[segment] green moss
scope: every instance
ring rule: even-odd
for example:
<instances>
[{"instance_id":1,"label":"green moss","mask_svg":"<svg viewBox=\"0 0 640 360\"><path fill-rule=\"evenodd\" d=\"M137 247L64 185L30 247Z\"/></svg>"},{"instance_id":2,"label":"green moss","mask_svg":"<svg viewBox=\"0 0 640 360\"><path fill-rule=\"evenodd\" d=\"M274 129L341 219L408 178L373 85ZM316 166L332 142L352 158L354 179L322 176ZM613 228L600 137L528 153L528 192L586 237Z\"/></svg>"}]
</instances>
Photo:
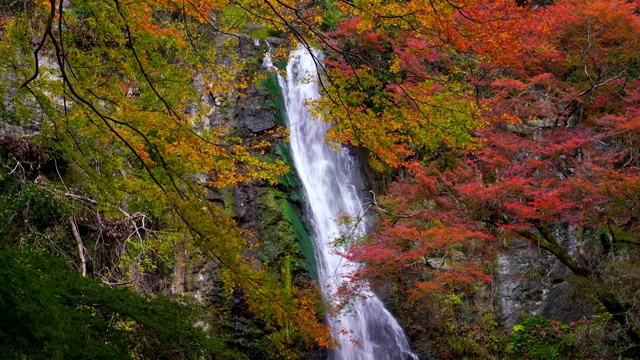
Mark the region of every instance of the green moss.
<instances>
[{"instance_id":1,"label":"green moss","mask_svg":"<svg viewBox=\"0 0 640 360\"><path fill-rule=\"evenodd\" d=\"M273 73L269 73L267 77L260 83L260 88L265 96L266 100L263 106L267 109L271 110L274 116L274 120L277 125L286 126L286 111L284 99L282 91L278 82L277 75Z\"/></svg>"},{"instance_id":2,"label":"green moss","mask_svg":"<svg viewBox=\"0 0 640 360\"><path fill-rule=\"evenodd\" d=\"M280 269L289 255L298 255L297 259L291 258L291 269L302 268L308 271L313 279L317 279L315 260L310 238L295 209L284 192L273 188L262 188L258 199L260 215L258 227L262 241L264 261Z\"/></svg>"},{"instance_id":3,"label":"green moss","mask_svg":"<svg viewBox=\"0 0 640 360\"><path fill-rule=\"evenodd\" d=\"M308 233L292 203L303 204L304 198L291 154L289 143L282 143L275 147L274 155L279 157L289 166L290 170L287 174L277 177L278 183L277 188L265 188L259 196L260 209L262 213L260 223L261 235L265 260L278 268L290 264L284 262L285 257L291 254L303 255L306 261L302 262L291 259L291 268L295 270L296 266L302 266L308 271L312 279L317 280L317 271L312 243ZM272 112L276 123L281 126L286 126L286 112L284 98L276 74L270 73L262 82L260 87L266 98L264 106Z\"/></svg>"},{"instance_id":4,"label":"green moss","mask_svg":"<svg viewBox=\"0 0 640 360\"><path fill-rule=\"evenodd\" d=\"M318 280L317 271L317 267L314 254L313 246L309 235L292 205L288 201L284 204L283 210L283 214L285 217L292 225L298 241L298 245L306 260L307 268L313 280Z\"/></svg>"},{"instance_id":5,"label":"green moss","mask_svg":"<svg viewBox=\"0 0 640 360\"><path fill-rule=\"evenodd\" d=\"M226 215L232 217L236 215L235 212L235 208L234 189L230 187L222 189L220 191L223 201L225 212Z\"/></svg>"},{"instance_id":6,"label":"green moss","mask_svg":"<svg viewBox=\"0 0 640 360\"><path fill-rule=\"evenodd\" d=\"M300 204L304 204L304 196L301 189L302 189L291 155L290 148L287 142L276 147L275 153L280 156L287 165L289 166L290 170L287 174L277 177L279 188L288 193L288 197L290 201Z\"/></svg>"}]
</instances>

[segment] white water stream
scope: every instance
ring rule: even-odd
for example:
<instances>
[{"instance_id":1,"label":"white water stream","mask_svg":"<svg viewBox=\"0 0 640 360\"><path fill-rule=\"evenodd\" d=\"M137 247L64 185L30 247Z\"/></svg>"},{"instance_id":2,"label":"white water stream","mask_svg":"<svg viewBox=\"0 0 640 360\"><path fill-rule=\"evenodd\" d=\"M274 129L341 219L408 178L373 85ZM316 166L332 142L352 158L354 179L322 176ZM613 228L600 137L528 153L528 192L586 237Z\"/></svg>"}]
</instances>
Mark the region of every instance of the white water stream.
<instances>
[{"instance_id":1,"label":"white water stream","mask_svg":"<svg viewBox=\"0 0 640 360\"><path fill-rule=\"evenodd\" d=\"M290 56L286 71L286 80L278 76L285 100L287 120L290 131L290 145L295 167L302 182L308 204L307 217L311 220L315 255L319 280L326 298L330 299L338 287L346 280L345 276L357 266L332 251L331 242L341 235L341 227L337 220L343 213L354 217L365 216L363 206L363 186L358 163L343 146L337 150L326 144L324 137L330 125L312 117L306 105L306 101L320 98L316 63L313 56L300 45ZM410 350L408 342L402 329L380 300L366 287L362 292L366 299L357 302L351 310L336 317L329 317L328 321L340 343L340 348L331 351L329 359L342 360L390 360L419 359ZM274 68L268 53L265 59L265 66ZM365 231L363 220L355 231L361 234ZM321 54L314 53L315 57L321 61ZM343 334L342 329L351 334Z\"/></svg>"}]
</instances>

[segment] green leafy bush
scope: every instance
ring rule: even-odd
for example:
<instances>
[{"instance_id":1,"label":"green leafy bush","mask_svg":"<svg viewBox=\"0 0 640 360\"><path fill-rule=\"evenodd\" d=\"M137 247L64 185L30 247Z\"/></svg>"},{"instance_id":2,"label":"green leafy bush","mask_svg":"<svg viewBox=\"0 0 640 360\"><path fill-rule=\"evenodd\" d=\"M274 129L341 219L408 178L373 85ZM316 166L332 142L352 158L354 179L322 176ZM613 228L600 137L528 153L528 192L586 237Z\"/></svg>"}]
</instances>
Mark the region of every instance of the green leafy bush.
<instances>
[{"instance_id":1,"label":"green leafy bush","mask_svg":"<svg viewBox=\"0 0 640 360\"><path fill-rule=\"evenodd\" d=\"M141 296L129 290L105 287L95 280L82 277L76 271L71 271L63 261L51 258L41 253L30 253L0 250L0 281L3 285L0 289L0 358L59 359L113 359L136 358L159 359L199 359L211 356L224 359L242 359L242 354L228 350L220 339L207 336L201 327L195 325L202 317L195 307L187 303L178 303L162 296Z\"/></svg>"},{"instance_id":2,"label":"green leafy bush","mask_svg":"<svg viewBox=\"0 0 640 360\"><path fill-rule=\"evenodd\" d=\"M505 351L509 358L518 359L562 359L567 358L575 344L575 340L571 334L570 326L557 321L549 320L537 315L522 323L514 326Z\"/></svg>"}]
</instances>

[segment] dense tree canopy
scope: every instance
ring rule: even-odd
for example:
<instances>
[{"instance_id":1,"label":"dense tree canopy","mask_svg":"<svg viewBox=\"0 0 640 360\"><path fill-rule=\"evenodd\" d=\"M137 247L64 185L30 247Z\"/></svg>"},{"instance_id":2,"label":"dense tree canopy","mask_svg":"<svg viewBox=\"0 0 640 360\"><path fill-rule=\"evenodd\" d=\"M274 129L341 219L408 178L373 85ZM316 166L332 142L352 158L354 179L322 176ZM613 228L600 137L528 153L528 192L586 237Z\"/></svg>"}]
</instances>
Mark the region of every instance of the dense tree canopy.
<instances>
[{"instance_id":1,"label":"dense tree canopy","mask_svg":"<svg viewBox=\"0 0 640 360\"><path fill-rule=\"evenodd\" d=\"M550 252L574 274L574 282L581 284L584 295L598 301L637 347L638 314L634 310L637 287L628 282L637 279L637 238L631 235L637 226L638 168L638 120L636 115L639 61L637 46L640 25L635 2L625 1L564 1L544 6L517 4L511 1L425 2L382 3L350 8L352 15L341 20L328 36L338 55L331 63L335 86L324 104L325 116L337 122L334 138L369 149L375 169L403 168L404 174L381 200L372 199L381 219L371 238L355 243L346 256L369 265L356 271L355 279L372 279L397 296L412 294L413 305L433 294L472 294L480 283L490 281L492 256L510 241L521 238ZM557 229L564 227L579 240L579 249L567 249ZM342 111L333 110L332 99L344 107Z\"/></svg>"},{"instance_id":2,"label":"dense tree canopy","mask_svg":"<svg viewBox=\"0 0 640 360\"><path fill-rule=\"evenodd\" d=\"M218 190L253 181L275 184L277 178L288 170L281 160L262 156L265 144L258 141L244 143L230 126L209 127L204 124L202 115L212 111L211 105L201 99L245 91L254 79L255 67L234 48L240 35L230 33L238 23L247 22L247 15L259 20L263 11L242 3L216 2L76 1L66 2L51 0L8 4L0 9L1 58L0 75L4 83L0 90L3 123L36 124L43 130L39 142L48 153L40 156L57 159L70 169L67 173L57 169L35 185L40 191L50 191L46 198L70 200L91 208L99 224L136 240L127 243L148 252L147 265L156 257L171 265L174 250L179 246L193 248L222 265L224 280L228 290L241 289L253 313L263 321L274 343L286 354L286 345L299 338L325 347L331 342L328 328L316 317L316 308L320 302L315 293L298 289L283 279L279 269L269 269L250 253L258 245L251 242L252 235L240 229L224 208L207 200L207 188ZM28 190L31 185L24 183L43 173L38 168L26 168L25 158L20 158L19 146L8 141L4 152L3 181L14 178L19 184L5 187L6 203L12 203L10 191ZM117 258L107 268L93 269L106 283L117 284L128 280L121 270L126 265L146 266L140 255L131 259L119 251L104 256ZM14 206L4 214L10 222L19 215L28 219L33 213ZM77 238L83 275L87 266L79 235L63 232L61 236ZM65 222L77 231L76 212L69 211ZM60 182L61 188L49 189L44 185L51 180ZM32 204L33 198L26 197L24 204ZM40 167L41 160L31 164Z\"/></svg>"}]
</instances>

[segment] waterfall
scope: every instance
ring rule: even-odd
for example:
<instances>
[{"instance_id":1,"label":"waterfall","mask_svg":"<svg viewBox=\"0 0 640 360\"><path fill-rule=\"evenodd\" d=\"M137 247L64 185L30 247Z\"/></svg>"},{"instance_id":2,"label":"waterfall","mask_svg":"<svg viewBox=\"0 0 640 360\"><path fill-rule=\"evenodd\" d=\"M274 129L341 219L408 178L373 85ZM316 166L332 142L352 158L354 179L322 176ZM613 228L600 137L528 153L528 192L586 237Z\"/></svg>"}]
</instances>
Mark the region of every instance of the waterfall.
<instances>
[{"instance_id":1,"label":"waterfall","mask_svg":"<svg viewBox=\"0 0 640 360\"><path fill-rule=\"evenodd\" d=\"M322 55L314 52L313 56L300 45L290 56L286 71L286 80L278 76L285 100L287 121L290 132L290 145L295 167L303 185L308 209L306 216L310 219L319 281L326 299L330 299L338 287L346 280L345 276L357 266L333 251L331 242L341 235L341 227L337 219L343 214L357 217L366 216L363 206L363 185L357 160L343 146L337 149L326 144L325 135L330 125L314 118L306 106L307 100L320 99L317 71ZM343 360L382 360L419 359L410 350L407 340L402 329L380 300L368 289L360 289L365 298L356 302L351 310L336 317L329 317L328 321L340 343L340 348L331 351L330 359ZM365 230L366 217L355 231L362 236ZM273 68L269 52L265 58L265 66Z\"/></svg>"}]
</instances>

